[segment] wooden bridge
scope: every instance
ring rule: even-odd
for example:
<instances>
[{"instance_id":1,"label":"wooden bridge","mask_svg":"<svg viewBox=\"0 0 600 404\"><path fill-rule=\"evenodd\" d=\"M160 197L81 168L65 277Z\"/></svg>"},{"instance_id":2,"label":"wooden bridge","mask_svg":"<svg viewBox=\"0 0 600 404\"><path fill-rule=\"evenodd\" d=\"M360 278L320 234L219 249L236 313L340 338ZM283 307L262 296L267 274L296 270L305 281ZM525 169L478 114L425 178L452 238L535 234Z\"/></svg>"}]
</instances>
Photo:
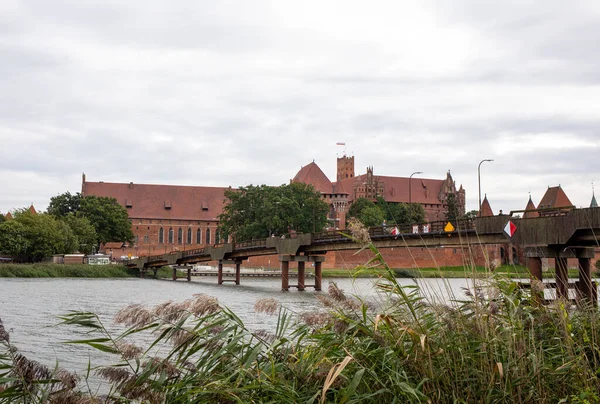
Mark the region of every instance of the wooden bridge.
<instances>
[{"instance_id":1,"label":"wooden bridge","mask_svg":"<svg viewBox=\"0 0 600 404\"><path fill-rule=\"evenodd\" d=\"M369 229L369 235L376 248L427 247L459 247L510 243L524 247L532 279L542 279L542 258L552 258L556 260L556 288L558 297L568 298L568 283L567 258L577 258L579 265L579 281L575 287L578 300L582 298L597 302L596 286L591 279L591 260L594 256L594 248L600 246L600 208L575 209L570 208L559 208L535 218L516 218L512 214L455 221L450 225L446 222L437 222L406 226L377 226ZM137 258L124 263L129 266L137 268L143 273L164 266L181 266L212 261L218 262L218 283L223 284L223 264L235 264L235 283L239 285L241 263L251 257L266 255L278 255L281 266L282 289L287 291L291 287L296 287L300 290L305 290L305 262L315 263L314 289L320 291L322 286L321 265L328 251L355 250L363 247L351 237L350 230L305 234L298 234L291 238L269 238L242 242L218 244L191 250ZM289 285L289 262L298 262L298 285ZM190 268L187 279L191 279Z\"/></svg>"}]
</instances>

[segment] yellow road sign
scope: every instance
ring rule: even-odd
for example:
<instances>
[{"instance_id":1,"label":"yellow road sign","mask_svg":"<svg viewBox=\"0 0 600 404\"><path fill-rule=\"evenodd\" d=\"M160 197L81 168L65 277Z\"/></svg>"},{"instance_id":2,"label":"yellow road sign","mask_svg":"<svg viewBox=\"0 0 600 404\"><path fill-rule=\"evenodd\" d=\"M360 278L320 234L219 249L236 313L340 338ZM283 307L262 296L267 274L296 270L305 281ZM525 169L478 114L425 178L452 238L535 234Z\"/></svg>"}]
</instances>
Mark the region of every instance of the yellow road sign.
<instances>
[{"instance_id":1,"label":"yellow road sign","mask_svg":"<svg viewBox=\"0 0 600 404\"><path fill-rule=\"evenodd\" d=\"M452 232L456 229L455 228L450 221L445 225L444 230L446 232Z\"/></svg>"}]
</instances>

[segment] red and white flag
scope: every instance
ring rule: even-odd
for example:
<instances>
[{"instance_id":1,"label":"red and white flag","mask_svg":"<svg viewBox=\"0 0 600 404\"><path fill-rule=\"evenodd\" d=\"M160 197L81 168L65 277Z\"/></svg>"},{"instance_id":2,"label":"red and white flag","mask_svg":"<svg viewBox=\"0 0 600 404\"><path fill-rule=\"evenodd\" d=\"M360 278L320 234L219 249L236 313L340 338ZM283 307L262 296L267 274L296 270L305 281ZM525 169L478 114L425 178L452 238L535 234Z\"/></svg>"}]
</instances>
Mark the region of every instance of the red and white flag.
<instances>
[{"instance_id":1,"label":"red and white flag","mask_svg":"<svg viewBox=\"0 0 600 404\"><path fill-rule=\"evenodd\" d=\"M516 231L517 229L516 225L511 221L509 221L504 228L504 232L510 237L512 237Z\"/></svg>"},{"instance_id":2,"label":"red and white flag","mask_svg":"<svg viewBox=\"0 0 600 404\"><path fill-rule=\"evenodd\" d=\"M399 234L399 230L398 227L394 227L391 232L392 235L397 235Z\"/></svg>"}]
</instances>

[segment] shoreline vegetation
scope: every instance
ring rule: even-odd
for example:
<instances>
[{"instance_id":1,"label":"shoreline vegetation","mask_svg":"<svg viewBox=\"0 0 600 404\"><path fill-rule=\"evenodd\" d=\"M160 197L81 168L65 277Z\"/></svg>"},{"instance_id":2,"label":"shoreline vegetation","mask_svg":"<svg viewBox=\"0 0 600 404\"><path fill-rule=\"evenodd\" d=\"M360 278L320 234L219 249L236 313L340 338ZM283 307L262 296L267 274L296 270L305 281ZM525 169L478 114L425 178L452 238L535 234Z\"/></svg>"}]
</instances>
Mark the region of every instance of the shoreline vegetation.
<instances>
[{"instance_id":1,"label":"shoreline vegetation","mask_svg":"<svg viewBox=\"0 0 600 404\"><path fill-rule=\"evenodd\" d=\"M61 264L36 263L32 264L0 264L0 278L132 278L139 277L139 272L135 269L128 268L122 265L109 265L97 266L82 264ZM484 267L474 267L470 268L458 267L422 268L399 269L395 268L391 269L397 278L487 278L499 275L510 279L529 279L528 267L515 265L504 265L496 268L493 272ZM387 275L381 268L366 268L357 274L355 270L334 268L332 269L323 269L322 274L323 278L375 278ZM173 272L167 267L162 267L157 274L157 278L171 278ZM543 272L543 279L554 279L554 268L549 268ZM574 278L578 276L578 271L574 269L569 269L569 276ZM145 278L152 278L151 271Z\"/></svg>"},{"instance_id":2,"label":"shoreline vegetation","mask_svg":"<svg viewBox=\"0 0 600 404\"><path fill-rule=\"evenodd\" d=\"M299 312L271 298L257 300L254 305L256 314L277 317L276 326L266 330L251 330L231 311L212 297L200 294L182 302L167 302L151 307L136 304L125 307L114 316L113 323L123 328L116 335L112 324L104 324L96 314L88 312L70 312L60 317L60 327L69 327L81 339L64 342L98 350L113 355L112 365L101 366L89 365L87 375L76 375L58 367L52 370L21 354L0 321L0 402L94 403L103 402L293 403L500 403L600 403L600 311L588 302L580 301L577 307L562 299L547 305L540 304L544 286L534 282L530 291L524 291L503 272L494 272L466 292L466 298L443 304L428 300L417 285L403 286L368 239L364 242L375 257L354 271L355 276L378 270L376 287L384 299L376 305L357 296L348 296L331 281L325 294L318 294L322 307L310 312ZM98 398L85 384L91 373L109 382L110 392ZM487 272L466 268L463 273Z\"/></svg>"}]
</instances>

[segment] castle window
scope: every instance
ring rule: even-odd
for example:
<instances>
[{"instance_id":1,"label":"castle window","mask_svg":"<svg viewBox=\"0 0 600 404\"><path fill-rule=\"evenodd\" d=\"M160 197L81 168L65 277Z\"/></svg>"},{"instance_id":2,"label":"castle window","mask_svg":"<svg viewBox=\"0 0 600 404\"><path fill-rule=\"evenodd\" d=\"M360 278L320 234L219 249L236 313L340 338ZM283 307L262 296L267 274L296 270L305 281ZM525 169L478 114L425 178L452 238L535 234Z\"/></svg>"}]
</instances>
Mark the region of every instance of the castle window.
<instances>
[{"instance_id":1,"label":"castle window","mask_svg":"<svg viewBox=\"0 0 600 404\"><path fill-rule=\"evenodd\" d=\"M150 236L146 235L144 237L144 242L145 244L149 243L149 237Z\"/></svg>"},{"instance_id":2,"label":"castle window","mask_svg":"<svg viewBox=\"0 0 600 404\"><path fill-rule=\"evenodd\" d=\"M187 233L187 244L192 244L192 229L190 228L188 228Z\"/></svg>"},{"instance_id":3,"label":"castle window","mask_svg":"<svg viewBox=\"0 0 600 404\"><path fill-rule=\"evenodd\" d=\"M168 234L168 243L172 244L173 242L174 236L174 232L172 228L170 228Z\"/></svg>"},{"instance_id":4,"label":"castle window","mask_svg":"<svg viewBox=\"0 0 600 404\"><path fill-rule=\"evenodd\" d=\"M202 229L198 228L196 234L196 242L197 244L201 244L201 230Z\"/></svg>"},{"instance_id":5,"label":"castle window","mask_svg":"<svg viewBox=\"0 0 600 404\"><path fill-rule=\"evenodd\" d=\"M179 228L178 231L177 242L178 244L182 244L183 240L183 232L182 228Z\"/></svg>"},{"instance_id":6,"label":"castle window","mask_svg":"<svg viewBox=\"0 0 600 404\"><path fill-rule=\"evenodd\" d=\"M205 244L210 244L211 240L210 228L209 230L207 227L206 231Z\"/></svg>"},{"instance_id":7,"label":"castle window","mask_svg":"<svg viewBox=\"0 0 600 404\"><path fill-rule=\"evenodd\" d=\"M162 244L163 242L164 244L164 229L161 227L159 230L158 242Z\"/></svg>"}]
</instances>

